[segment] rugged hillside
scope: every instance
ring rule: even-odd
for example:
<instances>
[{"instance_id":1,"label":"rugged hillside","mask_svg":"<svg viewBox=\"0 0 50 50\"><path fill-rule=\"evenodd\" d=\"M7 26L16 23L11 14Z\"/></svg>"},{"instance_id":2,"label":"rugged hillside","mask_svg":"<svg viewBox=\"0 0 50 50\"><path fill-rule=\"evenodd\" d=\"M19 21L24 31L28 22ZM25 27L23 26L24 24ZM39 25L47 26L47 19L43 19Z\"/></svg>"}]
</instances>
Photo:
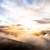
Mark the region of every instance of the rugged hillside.
<instances>
[{"instance_id":1,"label":"rugged hillside","mask_svg":"<svg viewBox=\"0 0 50 50\"><path fill-rule=\"evenodd\" d=\"M8 46L9 46L9 50L11 49L12 50L12 49L23 49L24 50L24 47L27 50L28 49L28 50L32 50L33 49L34 50L35 49L35 50L50 50L50 30L43 30L38 32L31 32L30 29L27 29L19 25L16 25L16 26L0 26L0 45L2 45L0 48L0 49L3 49L3 48L6 49L7 48L8 49ZM21 41L22 43L19 42L19 43L17 41ZM10 38L11 40L9 40ZM15 40L14 42L13 40ZM2 44L4 44L3 46ZM9 43L7 44L7 43ZM30 32L29 31L30 31ZM11 41L12 40L12 41ZM25 43L26 43L26 44ZM10 44L10 45L9 44ZM7 47L6 47L7 46Z\"/></svg>"}]
</instances>

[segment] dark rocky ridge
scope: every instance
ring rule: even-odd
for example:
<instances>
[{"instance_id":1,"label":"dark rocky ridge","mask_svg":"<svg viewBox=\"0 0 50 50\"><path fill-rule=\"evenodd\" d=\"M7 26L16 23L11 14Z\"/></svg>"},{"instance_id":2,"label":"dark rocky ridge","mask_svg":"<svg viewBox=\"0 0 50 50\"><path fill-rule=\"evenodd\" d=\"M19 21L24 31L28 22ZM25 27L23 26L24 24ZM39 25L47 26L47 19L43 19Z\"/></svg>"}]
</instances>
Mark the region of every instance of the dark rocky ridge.
<instances>
[{"instance_id":1,"label":"dark rocky ridge","mask_svg":"<svg viewBox=\"0 0 50 50\"><path fill-rule=\"evenodd\" d=\"M5 38L1 37L0 38L0 50L5 50L3 49L10 50L50 50L49 48L38 46L32 45L28 43L21 42L10 39Z\"/></svg>"},{"instance_id":2,"label":"dark rocky ridge","mask_svg":"<svg viewBox=\"0 0 50 50\"><path fill-rule=\"evenodd\" d=\"M3 49L10 50L30 50L34 47L28 44L25 44L25 43L13 40L1 37L0 38L0 50L5 50Z\"/></svg>"},{"instance_id":3,"label":"dark rocky ridge","mask_svg":"<svg viewBox=\"0 0 50 50\"><path fill-rule=\"evenodd\" d=\"M29 43L26 42L26 43L18 41L13 40L11 39L0 37L0 50L5 50L3 49L10 50L50 50L50 48L43 47L41 46L36 46L34 43L33 45ZM48 41L47 40L47 42L48 42Z\"/></svg>"},{"instance_id":4,"label":"dark rocky ridge","mask_svg":"<svg viewBox=\"0 0 50 50\"><path fill-rule=\"evenodd\" d=\"M38 47L30 44L17 41L5 38L1 37L0 38L0 50L5 50L3 49L10 50L43 50L45 49L39 46L40 47Z\"/></svg>"}]
</instances>

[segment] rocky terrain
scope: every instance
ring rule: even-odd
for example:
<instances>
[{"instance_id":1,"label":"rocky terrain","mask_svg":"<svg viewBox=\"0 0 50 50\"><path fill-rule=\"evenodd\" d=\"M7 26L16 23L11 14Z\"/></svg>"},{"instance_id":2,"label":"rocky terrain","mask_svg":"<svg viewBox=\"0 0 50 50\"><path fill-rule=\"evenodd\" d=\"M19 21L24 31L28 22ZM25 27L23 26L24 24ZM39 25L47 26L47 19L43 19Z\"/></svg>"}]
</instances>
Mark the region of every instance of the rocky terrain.
<instances>
[{"instance_id":1,"label":"rocky terrain","mask_svg":"<svg viewBox=\"0 0 50 50\"><path fill-rule=\"evenodd\" d=\"M0 47L1 45L0 49L3 50L6 49L10 50L16 49L29 50L50 50L50 30L44 30L46 31L43 30L39 32L31 32L33 33L29 32L31 30L18 26L0 26ZM8 45L9 47L9 49L8 49ZM9 39L10 39L10 40L9 41ZM17 41L18 41L18 42L17 43ZM19 41L20 41L20 42L19 43ZM26 43L26 44L25 45L25 43ZM11 45L9 45L9 44L10 44ZM3 48L4 48L4 49L3 49Z\"/></svg>"}]
</instances>

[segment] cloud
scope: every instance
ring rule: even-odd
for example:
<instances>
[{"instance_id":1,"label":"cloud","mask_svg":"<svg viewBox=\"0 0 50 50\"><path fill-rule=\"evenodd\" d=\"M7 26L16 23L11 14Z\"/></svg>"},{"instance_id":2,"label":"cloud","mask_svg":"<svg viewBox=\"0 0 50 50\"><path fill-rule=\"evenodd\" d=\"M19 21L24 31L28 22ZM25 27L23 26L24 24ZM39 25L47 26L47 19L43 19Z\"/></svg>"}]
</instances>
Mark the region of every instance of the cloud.
<instances>
[{"instance_id":1,"label":"cloud","mask_svg":"<svg viewBox=\"0 0 50 50\"><path fill-rule=\"evenodd\" d=\"M5 21L7 21L13 24L16 24L17 22L24 19L25 21L27 18L28 22L27 22L28 24L29 20L31 21L35 19L42 19L42 18L50 16L50 10L49 12L50 8L49 4L50 6L49 1L50 0L37 0L39 1L35 0L29 0L30 1L26 0L21 1L23 0L4 0L1 4L0 11L0 15L5 16L4 17L3 20L5 17ZM1 0L0 1L1 3ZM32 2L33 1L33 4ZM31 2L31 5L30 3ZM2 16L0 16L0 17L1 17ZM25 22L26 24L26 21ZM21 22L19 22L19 23L20 23Z\"/></svg>"}]
</instances>

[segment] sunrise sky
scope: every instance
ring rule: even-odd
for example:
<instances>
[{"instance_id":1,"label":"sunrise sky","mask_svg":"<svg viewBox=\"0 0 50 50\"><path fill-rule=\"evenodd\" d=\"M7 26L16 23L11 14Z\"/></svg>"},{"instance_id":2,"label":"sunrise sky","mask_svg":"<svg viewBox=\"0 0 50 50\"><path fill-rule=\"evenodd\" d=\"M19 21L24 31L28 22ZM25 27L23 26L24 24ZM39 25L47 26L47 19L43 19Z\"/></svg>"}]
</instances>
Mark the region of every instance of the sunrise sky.
<instances>
[{"instance_id":1,"label":"sunrise sky","mask_svg":"<svg viewBox=\"0 0 50 50\"><path fill-rule=\"evenodd\" d=\"M37 21L34 21L34 20L43 20L43 18L50 18L50 0L0 0L0 25L16 25L16 24L19 24L19 23L28 27L32 27L33 26L33 27L36 27L36 28L39 27L39 25L40 25L40 27L43 27L44 25L42 25L42 24L44 24L43 22L41 25ZM46 24L45 25L47 25L48 28L48 25ZM48 21L48 20L45 20ZM49 25L50 25L50 24ZM33 25L34 25L34 26ZM42 25L42 26L41 25ZM46 26L45 27L46 27Z\"/></svg>"}]
</instances>

